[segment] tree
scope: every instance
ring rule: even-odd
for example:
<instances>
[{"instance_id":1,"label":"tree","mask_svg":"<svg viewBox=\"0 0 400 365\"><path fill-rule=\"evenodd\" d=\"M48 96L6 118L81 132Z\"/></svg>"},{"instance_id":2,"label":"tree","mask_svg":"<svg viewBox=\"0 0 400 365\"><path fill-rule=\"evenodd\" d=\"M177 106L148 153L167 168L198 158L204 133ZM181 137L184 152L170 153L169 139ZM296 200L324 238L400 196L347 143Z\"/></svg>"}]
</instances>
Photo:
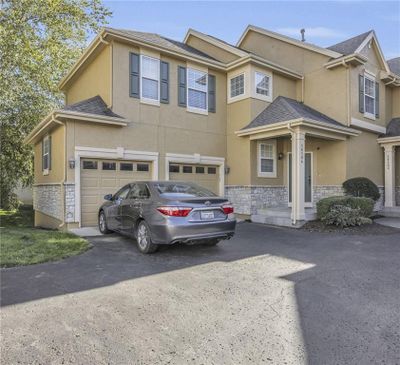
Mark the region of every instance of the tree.
<instances>
[{"instance_id":1,"label":"tree","mask_svg":"<svg viewBox=\"0 0 400 365\"><path fill-rule=\"evenodd\" d=\"M32 183L33 175L33 155L32 148L24 144L23 140L39 121L53 108L62 105L63 97L57 87L58 83L78 58L86 45L88 37L106 24L111 12L101 4L101 0L0 0L0 129L0 207L6 209L15 206L16 200L13 192L18 183L26 186Z\"/></svg>"}]
</instances>

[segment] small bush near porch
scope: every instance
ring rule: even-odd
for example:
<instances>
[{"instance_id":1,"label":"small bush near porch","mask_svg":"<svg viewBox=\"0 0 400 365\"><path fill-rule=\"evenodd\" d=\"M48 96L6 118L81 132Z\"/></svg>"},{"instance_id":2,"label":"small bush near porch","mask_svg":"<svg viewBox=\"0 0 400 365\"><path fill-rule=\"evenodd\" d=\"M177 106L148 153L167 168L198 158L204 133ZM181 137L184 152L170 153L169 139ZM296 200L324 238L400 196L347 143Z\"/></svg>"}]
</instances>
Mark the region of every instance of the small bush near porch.
<instances>
[{"instance_id":1,"label":"small bush near porch","mask_svg":"<svg viewBox=\"0 0 400 365\"><path fill-rule=\"evenodd\" d=\"M49 261L53 261L76 255L85 251L90 247L89 243L84 239L76 236L72 234L59 231L46 230L33 227L33 211L32 207L21 207L17 210L10 211L0 210L0 267L8 267L41 263Z\"/></svg>"}]
</instances>

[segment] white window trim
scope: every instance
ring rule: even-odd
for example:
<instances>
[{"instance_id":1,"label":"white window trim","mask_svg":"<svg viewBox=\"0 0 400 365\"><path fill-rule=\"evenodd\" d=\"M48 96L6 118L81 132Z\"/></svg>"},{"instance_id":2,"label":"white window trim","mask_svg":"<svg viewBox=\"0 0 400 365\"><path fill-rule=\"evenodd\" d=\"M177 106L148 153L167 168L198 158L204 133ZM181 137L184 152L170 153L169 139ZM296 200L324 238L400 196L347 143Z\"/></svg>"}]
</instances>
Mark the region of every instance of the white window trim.
<instances>
[{"instance_id":1,"label":"white window trim","mask_svg":"<svg viewBox=\"0 0 400 365\"><path fill-rule=\"evenodd\" d=\"M42 170L43 175L49 175L49 170L50 160L51 152L50 150L51 146L49 146L49 151L47 152L48 158L48 166L47 168ZM45 156L44 150L44 146L46 141L47 143L49 141L49 137L48 135L44 137L42 141L43 146L42 147L42 163L43 165L44 154Z\"/></svg>"},{"instance_id":2,"label":"white window trim","mask_svg":"<svg viewBox=\"0 0 400 365\"><path fill-rule=\"evenodd\" d=\"M238 99L239 99L243 98L246 92L246 77L245 72L241 72L241 73L234 75L228 79L228 99L231 101L235 101ZM242 75L243 75L243 93L239 94L235 96L231 96L231 80Z\"/></svg>"},{"instance_id":3,"label":"white window trim","mask_svg":"<svg viewBox=\"0 0 400 365\"><path fill-rule=\"evenodd\" d=\"M187 111L190 112L204 115L208 115L208 72L204 70L198 69L191 67L187 67L186 72L186 99ZM189 81L188 83L189 77L189 70L205 73L206 75L206 92L205 90L206 96L206 107L205 109L193 107L189 105L189 89L192 89L198 91L204 92L205 91L198 90L191 88L189 88Z\"/></svg>"},{"instance_id":4,"label":"white window trim","mask_svg":"<svg viewBox=\"0 0 400 365\"><path fill-rule=\"evenodd\" d=\"M376 99L375 80L375 75L365 70L364 75L364 117L372 120L376 120L375 111L376 105ZM373 91L374 94L373 99L373 106L374 112L373 114L366 111L366 79L373 82ZM368 97L372 98L372 97L368 95Z\"/></svg>"},{"instance_id":5,"label":"white window trim","mask_svg":"<svg viewBox=\"0 0 400 365\"><path fill-rule=\"evenodd\" d=\"M257 165L258 177L271 178L276 178L277 176L277 151L276 140L274 139L272 140L268 140L258 141L257 146ZM271 172L262 172L261 169L261 145L272 145L273 147L273 171Z\"/></svg>"},{"instance_id":6,"label":"white window trim","mask_svg":"<svg viewBox=\"0 0 400 365\"><path fill-rule=\"evenodd\" d=\"M252 75L253 79L252 96L255 98L271 102L272 101L273 85L273 77L272 73L265 71L258 70L254 70ZM256 88L257 90L256 79L256 75L257 73L268 77L269 78L269 82L268 95L265 95L257 93Z\"/></svg>"},{"instance_id":7,"label":"white window trim","mask_svg":"<svg viewBox=\"0 0 400 365\"><path fill-rule=\"evenodd\" d=\"M140 86L140 101L141 103L153 105L160 106L160 94L161 90L160 81L160 59L155 57L150 56L145 54L141 54L140 57L140 76L139 80ZM143 58L149 58L158 61L158 71L157 75L158 89L158 100L143 97L142 87L143 85L142 78L143 80ZM151 80L155 80L157 79L153 79Z\"/></svg>"}]
</instances>

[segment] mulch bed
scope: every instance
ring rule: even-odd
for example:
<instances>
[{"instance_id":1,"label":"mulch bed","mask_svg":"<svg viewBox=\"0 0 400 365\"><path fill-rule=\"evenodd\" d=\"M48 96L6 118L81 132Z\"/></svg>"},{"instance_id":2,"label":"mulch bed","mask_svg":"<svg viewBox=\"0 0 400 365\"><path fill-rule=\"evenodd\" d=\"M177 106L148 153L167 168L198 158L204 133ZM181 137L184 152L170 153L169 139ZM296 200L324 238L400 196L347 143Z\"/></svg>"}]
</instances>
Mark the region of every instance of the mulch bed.
<instances>
[{"instance_id":1,"label":"mulch bed","mask_svg":"<svg viewBox=\"0 0 400 365\"><path fill-rule=\"evenodd\" d=\"M378 235L389 234L400 233L400 229L392 227L385 226L374 222L372 224L368 224L360 226L350 227L343 228L335 226L326 226L320 221L309 221L299 229L310 232L334 233L338 233L346 235Z\"/></svg>"}]
</instances>

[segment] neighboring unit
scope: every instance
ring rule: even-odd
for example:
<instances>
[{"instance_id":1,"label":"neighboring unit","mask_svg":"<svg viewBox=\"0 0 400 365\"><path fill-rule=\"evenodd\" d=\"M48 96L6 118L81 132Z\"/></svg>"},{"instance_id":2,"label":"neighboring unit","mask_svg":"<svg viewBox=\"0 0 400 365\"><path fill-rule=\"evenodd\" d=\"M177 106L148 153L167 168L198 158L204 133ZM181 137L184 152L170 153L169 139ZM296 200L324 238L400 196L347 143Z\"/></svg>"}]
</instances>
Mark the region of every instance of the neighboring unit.
<instances>
[{"instance_id":1,"label":"neighboring unit","mask_svg":"<svg viewBox=\"0 0 400 365\"><path fill-rule=\"evenodd\" d=\"M60 89L65 93L66 107L53 111L35 127L25 141L34 145L35 158L34 210L36 226L66 229L96 225L103 196L134 180L174 180L193 181L227 198L233 203L238 214L260 222L297 225L312 217L316 202L323 197L342 194L342 184L348 177L367 176L379 186L383 197L375 208L396 211L400 201L400 69L400 57L386 62L373 30L327 48L303 42L254 26L248 26L235 47L212 36L190 29L182 43L156 34L108 28L101 31L60 84Z\"/></svg>"}]
</instances>

